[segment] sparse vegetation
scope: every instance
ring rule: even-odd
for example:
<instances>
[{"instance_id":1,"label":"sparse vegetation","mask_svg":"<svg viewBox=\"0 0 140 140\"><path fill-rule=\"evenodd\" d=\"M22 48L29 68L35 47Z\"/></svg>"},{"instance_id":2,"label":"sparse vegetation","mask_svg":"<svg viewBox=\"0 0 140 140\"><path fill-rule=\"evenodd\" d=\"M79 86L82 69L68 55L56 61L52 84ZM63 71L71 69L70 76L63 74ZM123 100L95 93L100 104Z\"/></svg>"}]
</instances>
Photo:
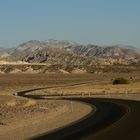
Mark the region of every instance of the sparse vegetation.
<instances>
[{"instance_id":1,"label":"sparse vegetation","mask_svg":"<svg viewBox=\"0 0 140 140\"><path fill-rule=\"evenodd\" d=\"M117 78L113 80L113 85L120 84L128 84L129 83L127 79L120 77L122 78Z\"/></svg>"}]
</instances>

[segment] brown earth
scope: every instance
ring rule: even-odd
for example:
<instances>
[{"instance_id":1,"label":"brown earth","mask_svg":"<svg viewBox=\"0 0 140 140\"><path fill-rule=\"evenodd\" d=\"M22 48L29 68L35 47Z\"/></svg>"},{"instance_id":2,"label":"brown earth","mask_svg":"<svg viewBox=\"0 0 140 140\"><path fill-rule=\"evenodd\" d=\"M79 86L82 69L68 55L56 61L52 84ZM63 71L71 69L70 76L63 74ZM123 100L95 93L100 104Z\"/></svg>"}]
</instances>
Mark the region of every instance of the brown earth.
<instances>
[{"instance_id":1,"label":"brown earth","mask_svg":"<svg viewBox=\"0 0 140 140\"><path fill-rule=\"evenodd\" d=\"M94 94L95 97L104 97L127 98L138 98L140 91L140 73L139 72L135 73L120 73L115 74L111 73L105 74L0 74L0 92L1 90L0 97L0 139L15 139L19 139L19 137L23 139L34 136L35 134L39 134L53 130L60 127L60 126L64 126L74 121L79 119L87 114L91 111L91 107L84 105L80 103L74 103L75 108L73 113L71 113L71 105L69 101L55 100L34 100L13 96L13 93L24 90L41 88L45 88L47 89L32 92L31 94L48 95L57 93L57 94L61 93L66 94L75 94L80 93L81 95L86 94L89 96L89 93ZM112 79L117 77L123 77L128 79L133 76L134 80L129 83L131 84L123 85L112 85ZM126 97L125 91L129 92L129 97ZM81 85L76 85L77 82Z\"/></svg>"}]
</instances>

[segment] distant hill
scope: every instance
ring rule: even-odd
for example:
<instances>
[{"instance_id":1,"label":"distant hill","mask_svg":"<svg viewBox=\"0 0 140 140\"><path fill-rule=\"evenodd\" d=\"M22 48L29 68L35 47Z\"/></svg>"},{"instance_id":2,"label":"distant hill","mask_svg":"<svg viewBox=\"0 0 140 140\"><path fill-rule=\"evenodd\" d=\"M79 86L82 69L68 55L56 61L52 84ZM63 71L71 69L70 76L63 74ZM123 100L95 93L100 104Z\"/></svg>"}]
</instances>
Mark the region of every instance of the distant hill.
<instances>
[{"instance_id":1,"label":"distant hill","mask_svg":"<svg viewBox=\"0 0 140 140\"><path fill-rule=\"evenodd\" d=\"M118 45L120 48L129 49L136 51L140 53L140 48L134 47L135 46L125 45Z\"/></svg>"},{"instance_id":2,"label":"distant hill","mask_svg":"<svg viewBox=\"0 0 140 140\"><path fill-rule=\"evenodd\" d=\"M101 47L103 46L91 45L81 45L77 43L70 41L61 41L50 39L45 41L32 40L21 44L15 48L11 49L0 49L0 60L11 61L21 61L31 63L43 63L50 64L55 65L53 64L70 65L88 65L86 66L95 65L104 65L123 64L127 65L130 64L139 63L140 59L140 53L134 49L131 49L120 45Z\"/></svg>"}]
</instances>

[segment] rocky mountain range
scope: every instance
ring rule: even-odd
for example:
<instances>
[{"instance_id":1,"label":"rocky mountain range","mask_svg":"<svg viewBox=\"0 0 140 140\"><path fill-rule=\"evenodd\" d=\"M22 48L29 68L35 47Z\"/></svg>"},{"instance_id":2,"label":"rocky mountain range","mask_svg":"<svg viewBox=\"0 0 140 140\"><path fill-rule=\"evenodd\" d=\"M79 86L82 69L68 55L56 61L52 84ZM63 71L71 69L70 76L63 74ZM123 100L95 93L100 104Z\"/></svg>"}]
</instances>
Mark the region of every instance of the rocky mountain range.
<instances>
[{"instance_id":1,"label":"rocky mountain range","mask_svg":"<svg viewBox=\"0 0 140 140\"><path fill-rule=\"evenodd\" d=\"M95 45L83 45L70 41L61 41L51 39L44 41L32 40L24 43L14 48L10 49L0 49L0 60L3 61L10 61L10 62L14 61L19 61L31 63L43 63L55 65L55 64L64 65L89 65L87 66L96 65L105 65L124 64L122 65L136 64L140 62L140 55L139 51L134 49L129 49L133 47L122 46L120 45L108 46L104 47Z\"/></svg>"}]
</instances>

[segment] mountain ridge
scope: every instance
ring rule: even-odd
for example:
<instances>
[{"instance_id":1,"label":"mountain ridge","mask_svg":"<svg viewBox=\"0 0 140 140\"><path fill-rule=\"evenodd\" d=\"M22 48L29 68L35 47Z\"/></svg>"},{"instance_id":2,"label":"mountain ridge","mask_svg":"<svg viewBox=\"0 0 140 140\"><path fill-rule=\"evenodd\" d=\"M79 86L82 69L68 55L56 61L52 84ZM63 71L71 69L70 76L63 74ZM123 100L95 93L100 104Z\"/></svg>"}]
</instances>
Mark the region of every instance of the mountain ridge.
<instances>
[{"instance_id":1,"label":"mountain ridge","mask_svg":"<svg viewBox=\"0 0 140 140\"><path fill-rule=\"evenodd\" d=\"M0 60L11 61L21 61L31 63L40 63L53 64L74 65L100 65L105 64L109 65L118 64L123 64L128 65L126 64L136 63L140 61L140 53L137 51L132 49L121 47L121 45L117 45L109 46L104 47L96 45L82 45L71 41L65 40L62 41L51 39L44 41L35 40L31 40L23 43L14 48L10 49L0 49Z\"/></svg>"}]
</instances>

